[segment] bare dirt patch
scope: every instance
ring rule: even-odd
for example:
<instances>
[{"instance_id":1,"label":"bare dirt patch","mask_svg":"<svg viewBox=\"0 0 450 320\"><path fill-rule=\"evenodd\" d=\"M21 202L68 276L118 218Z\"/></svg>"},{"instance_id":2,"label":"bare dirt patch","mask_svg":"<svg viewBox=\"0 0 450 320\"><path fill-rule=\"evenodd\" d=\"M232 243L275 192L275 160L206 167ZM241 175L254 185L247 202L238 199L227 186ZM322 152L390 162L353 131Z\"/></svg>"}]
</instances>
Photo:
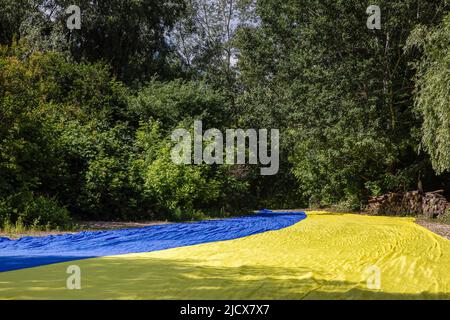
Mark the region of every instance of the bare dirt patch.
<instances>
[{"instance_id":1,"label":"bare dirt patch","mask_svg":"<svg viewBox=\"0 0 450 320\"><path fill-rule=\"evenodd\" d=\"M423 218L416 218L416 223L424 227L437 234L450 240L450 224L431 221L429 219Z\"/></svg>"},{"instance_id":2,"label":"bare dirt patch","mask_svg":"<svg viewBox=\"0 0 450 320\"><path fill-rule=\"evenodd\" d=\"M120 229L135 228L139 228L149 226L166 224L169 222L163 221L155 221L133 222L119 222L97 221L83 221L78 223L82 229L87 230L113 230Z\"/></svg>"},{"instance_id":3,"label":"bare dirt patch","mask_svg":"<svg viewBox=\"0 0 450 320\"><path fill-rule=\"evenodd\" d=\"M139 228L148 226L157 225L167 224L169 222L163 221L125 222L92 221L81 221L76 224L78 225L76 230L60 231L36 231L32 230L20 232L7 233L1 230L0 231L0 237L4 237L12 239L16 239L24 237L42 237L52 235L73 234L78 232L87 231L92 231L113 230L133 228Z\"/></svg>"}]
</instances>

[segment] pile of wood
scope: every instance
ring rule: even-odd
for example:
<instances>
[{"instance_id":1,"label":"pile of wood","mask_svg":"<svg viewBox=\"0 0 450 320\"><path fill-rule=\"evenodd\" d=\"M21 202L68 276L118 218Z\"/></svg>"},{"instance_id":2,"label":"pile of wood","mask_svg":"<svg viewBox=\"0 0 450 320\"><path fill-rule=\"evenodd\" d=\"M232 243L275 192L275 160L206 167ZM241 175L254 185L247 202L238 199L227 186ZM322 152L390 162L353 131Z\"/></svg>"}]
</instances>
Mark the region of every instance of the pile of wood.
<instances>
[{"instance_id":1,"label":"pile of wood","mask_svg":"<svg viewBox=\"0 0 450 320\"><path fill-rule=\"evenodd\" d=\"M403 193L391 193L384 195L370 198L365 210L371 214L380 215L394 215L398 216L413 215L424 215L431 218L435 218L445 214L446 210L450 210L450 202L447 201L443 194L445 190L440 190L432 192L424 193L418 191L414 191Z\"/></svg>"}]
</instances>

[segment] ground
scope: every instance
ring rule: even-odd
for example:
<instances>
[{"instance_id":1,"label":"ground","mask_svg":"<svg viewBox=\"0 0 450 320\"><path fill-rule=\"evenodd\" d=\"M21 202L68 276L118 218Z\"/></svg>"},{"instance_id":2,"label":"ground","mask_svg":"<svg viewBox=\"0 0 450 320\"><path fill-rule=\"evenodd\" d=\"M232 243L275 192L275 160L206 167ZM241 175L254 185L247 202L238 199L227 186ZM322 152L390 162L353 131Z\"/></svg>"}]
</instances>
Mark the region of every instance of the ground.
<instances>
[{"instance_id":1,"label":"ground","mask_svg":"<svg viewBox=\"0 0 450 320\"><path fill-rule=\"evenodd\" d=\"M153 221L131 222L98 221L77 221L77 230L69 231L41 231L29 230L18 232L5 232L0 229L0 237L6 237L12 239L16 239L27 236L37 237L41 237L50 235L67 234L71 234L82 231L89 231L110 230L121 229L134 228L138 228L148 226L165 224L169 222L165 221Z\"/></svg>"},{"instance_id":2,"label":"ground","mask_svg":"<svg viewBox=\"0 0 450 320\"><path fill-rule=\"evenodd\" d=\"M79 229L85 231L108 230L131 228L136 228L154 225L158 225L170 223L166 221L153 221L131 222L124 222L116 221L118 222L104 221L79 221L78 223ZM419 217L414 221L418 224L437 234L450 240L450 224L435 221L432 219L428 219L423 217ZM78 231L26 231L18 233L5 233L0 228L0 237L5 237L13 239L17 239L22 237L29 236L38 237L50 235L73 233ZM366 213L359 213L362 214Z\"/></svg>"},{"instance_id":3,"label":"ground","mask_svg":"<svg viewBox=\"0 0 450 320\"><path fill-rule=\"evenodd\" d=\"M422 218L417 218L415 222L437 234L450 240L450 224L448 223L437 222L430 219Z\"/></svg>"}]
</instances>

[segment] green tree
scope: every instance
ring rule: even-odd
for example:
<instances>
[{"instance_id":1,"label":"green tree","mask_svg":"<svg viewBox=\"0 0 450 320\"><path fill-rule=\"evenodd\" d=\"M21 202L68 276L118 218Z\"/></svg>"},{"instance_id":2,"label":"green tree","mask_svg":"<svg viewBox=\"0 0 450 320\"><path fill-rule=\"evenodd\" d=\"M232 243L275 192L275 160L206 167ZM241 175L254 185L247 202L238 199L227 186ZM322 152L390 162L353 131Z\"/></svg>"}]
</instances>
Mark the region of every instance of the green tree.
<instances>
[{"instance_id":1,"label":"green tree","mask_svg":"<svg viewBox=\"0 0 450 320\"><path fill-rule=\"evenodd\" d=\"M113 72L119 79L131 84L138 84L156 74L163 78L172 77L174 71L171 66L171 54L172 49L166 39L166 34L183 13L185 5L183 0L168 1L170 0L159 1L145 0L139 1L105 0L98 1L82 0L74 2L70 0L41 0L41 5L29 15L27 20L23 27L24 38L37 50L64 50L77 61L86 60L90 62L103 61L111 65ZM77 5L81 8L82 21L80 30L70 30L65 26L70 15L66 13L66 9L71 5Z\"/></svg>"},{"instance_id":2,"label":"green tree","mask_svg":"<svg viewBox=\"0 0 450 320\"><path fill-rule=\"evenodd\" d=\"M110 75L109 69L102 64L70 63L60 53L34 53L20 60L27 48L15 46L0 48L0 117L2 124L0 128L0 197L7 207L15 208L16 218L22 213L37 218L41 215L48 215L51 199L68 207L74 214L87 214L93 217L122 217L135 208L136 200L134 179L127 164L131 157L134 135L133 127L128 126L127 106L128 91ZM36 213L40 205L45 206L40 213ZM46 218L40 221L45 224ZM42 197L49 199L40 201Z\"/></svg>"},{"instance_id":3,"label":"green tree","mask_svg":"<svg viewBox=\"0 0 450 320\"><path fill-rule=\"evenodd\" d=\"M300 190L305 200L309 199L328 204L351 198L357 207L360 200L379 187L382 191L414 188L420 171L428 169L427 159L415 154L419 140L414 130L419 124L413 112L413 82L414 70L409 63L418 56L417 52L405 53L402 49L415 24L436 25L447 9L445 1L418 2L414 1L375 1L382 8L382 30L369 30L366 26L368 4L364 1L293 1L263 0L256 3L256 13L261 19L256 26L241 29L238 34L239 64L242 93L239 97L239 110L243 110L241 119L252 126L279 127L285 140L282 146L282 158L289 158Z\"/></svg>"},{"instance_id":4,"label":"green tree","mask_svg":"<svg viewBox=\"0 0 450 320\"><path fill-rule=\"evenodd\" d=\"M21 28L22 24L33 9L33 6L37 7L36 2L38 1L20 0L0 0L0 44L6 45L4 44L10 45L14 40L19 40L21 35Z\"/></svg>"},{"instance_id":5,"label":"green tree","mask_svg":"<svg viewBox=\"0 0 450 320\"><path fill-rule=\"evenodd\" d=\"M417 68L417 74L415 98L415 103L418 111L423 118L422 133L422 142L425 149L430 155L433 166L437 173L442 173L450 170L450 79L449 73L450 67L450 48L449 44L450 24L450 14L447 14L440 25L433 28L428 28L425 26L420 26L416 27L410 37L408 43L409 48L416 46L423 52L423 56L415 65Z\"/></svg>"},{"instance_id":6,"label":"green tree","mask_svg":"<svg viewBox=\"0 0 450 320\"><path fill-rule=\"evenodd\" d=\"M229 104L221 92L213 89L208 85L203 82L176 80L167 82L163 82L153 79L136 94L129 102L129 110L140 120L146 122L151 118L159 121L165 130L171 130L180 122L187 118L194 120L203 120L206 126L220 128L225 127L230 123Z\"/></svg>"}]
</instances>

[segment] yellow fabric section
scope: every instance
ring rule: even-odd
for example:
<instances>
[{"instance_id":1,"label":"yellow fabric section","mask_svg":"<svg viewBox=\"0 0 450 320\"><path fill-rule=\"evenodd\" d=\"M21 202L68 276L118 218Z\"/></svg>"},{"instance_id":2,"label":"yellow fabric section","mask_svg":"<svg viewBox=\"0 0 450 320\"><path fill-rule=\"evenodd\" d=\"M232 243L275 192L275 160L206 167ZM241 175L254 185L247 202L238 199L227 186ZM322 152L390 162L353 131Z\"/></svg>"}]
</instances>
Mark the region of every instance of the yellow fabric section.
<instances>
[{"instance_id":1,"label":"yellow fabric section","mask_svg":"<svg viewBox=\"0 0 450 320\"><path fill-rule=\"evenodd\" d=\"M347 214L332 214L309 212L306 220L288 228L230 241L212 243L148 253L107 257L64 263L24 270L0 273L0 298L41 299L343 299L438 298L450 299L450 242L415 224L413 218L376 217ZM67 269L71 265L78 265L81 269L81 290L70 290L66 289ZM381 275L377 279L378 269Z\"/></svg>"}]
</instances>

